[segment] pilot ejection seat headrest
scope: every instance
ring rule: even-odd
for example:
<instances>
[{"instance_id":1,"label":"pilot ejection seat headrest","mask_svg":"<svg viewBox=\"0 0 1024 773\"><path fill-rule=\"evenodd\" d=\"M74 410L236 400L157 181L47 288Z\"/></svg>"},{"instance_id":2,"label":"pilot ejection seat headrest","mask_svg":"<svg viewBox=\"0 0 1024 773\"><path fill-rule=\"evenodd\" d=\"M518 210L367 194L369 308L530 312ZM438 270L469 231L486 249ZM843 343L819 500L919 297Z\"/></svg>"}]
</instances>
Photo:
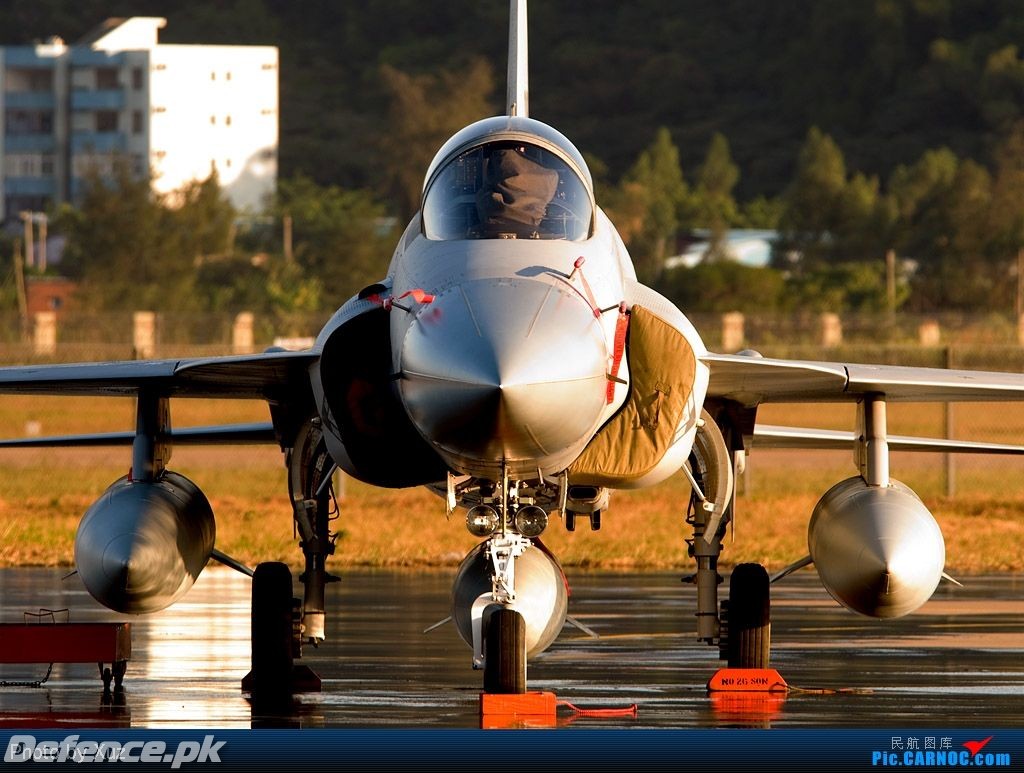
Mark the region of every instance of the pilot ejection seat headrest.
<instances>
[{"instance_id":1,"label":"pilot ejection seat headrest","mask_svg":"<svg viewBox=\"0 0 1024 773\"><path fill-rule=\"evenodd\" d=\"M525 226L527 231L535 230L544 218L549 204L557 189L559 177L557 172L530 159L514 148L495 149L490 155L484 173L484 181L477 198L477 207L484 230L521 232Z\"/></svg>"}]
</instances>

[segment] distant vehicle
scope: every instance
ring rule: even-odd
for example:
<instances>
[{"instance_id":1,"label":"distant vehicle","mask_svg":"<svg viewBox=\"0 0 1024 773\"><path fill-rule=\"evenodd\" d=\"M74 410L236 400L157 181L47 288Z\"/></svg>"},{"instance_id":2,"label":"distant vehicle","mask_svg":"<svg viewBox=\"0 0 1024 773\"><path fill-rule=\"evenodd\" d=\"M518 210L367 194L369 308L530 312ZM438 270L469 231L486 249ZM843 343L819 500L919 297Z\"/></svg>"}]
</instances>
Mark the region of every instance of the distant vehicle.
<instances>
[{"instance_id":1,"label":"distant vehicle","mask_svg":"<svg viewBox=\"0 0 1024 773\"><path fill-rule=\"evenodd\" d=\"M277 564L256 568L253 609L253 658L290 668L292 630L313 641L323 640L328 557L334 552L332 477L336 469L380 487L428 486L450 514L462 507L466 527L482 541L464 560L454 581L452 616L491 692L524 691L527 659L552 643L567 619L567 593L561 567L539 539L555 513L571 531L581 519L599 529L612 490L647 487L681 473L692 483L687 520L697 593L697 633L736 666L767 666L769 651L769 576L760 565L742 564L731 575L729 600L719 605L717 564L734 505L734 472L753 446L851 449L856 473L824 493L809 521L807 555L776 576L813 562L827 591L849 609L878 619L906 615L928 600L944 574L945 548L939 526L914 492L889 476L889 449L1022 453L1023 447L887 436L885 411L891 401L1024 400L1024 375L766 359L755 353L711 354L682 310L639 281L617 231L596 203L591 175L581 154L562 133L528 116L526 2L512 0L507 114L471 123L446 142L426 171L421 207L398 242L387 276L343 304L306 352L273 351L253 356L1 368L0 393L137 396L135 432L9 441L8 446L132 444L131 469L86 512L76 535L75 560L84 585L101 604L124 613L156 612L183 596L210 558L244 569L215 548L215 518L197 485L167 468L172 444L273 442L286 453L293 515L305 560L301 623L293 628L290 574ZM858 426L850 433L758 426L754 419L763 402L851 401L858 405ZM271 423L171 429L171 397L248 398L267 401ZM409 514L407 529L417 530L417 516Z\"/></svg>"}]
</instances>

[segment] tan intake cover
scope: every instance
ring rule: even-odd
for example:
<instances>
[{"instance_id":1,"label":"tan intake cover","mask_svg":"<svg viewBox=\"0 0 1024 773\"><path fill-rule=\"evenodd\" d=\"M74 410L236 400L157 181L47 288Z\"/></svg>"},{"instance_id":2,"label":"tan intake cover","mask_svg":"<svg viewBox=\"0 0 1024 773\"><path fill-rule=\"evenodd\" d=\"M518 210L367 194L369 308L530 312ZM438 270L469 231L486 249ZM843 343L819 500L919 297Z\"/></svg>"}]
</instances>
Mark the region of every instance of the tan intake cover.
<instances>
[{"instance_id":1,"label":"tan intake cover","mask_svg":"<svg viewBox=\"0 0 1024 773\"><path fill-rule=\"evenodd\" d=\"M669 449L693 388L696 372L696 359L692 348L682 333L643 307L633 306L630 319L627 346L631 385L626 403L595 436L569 469L570 482L615 487L643 477L655 467Z\"/></svg>"}]
</instances>

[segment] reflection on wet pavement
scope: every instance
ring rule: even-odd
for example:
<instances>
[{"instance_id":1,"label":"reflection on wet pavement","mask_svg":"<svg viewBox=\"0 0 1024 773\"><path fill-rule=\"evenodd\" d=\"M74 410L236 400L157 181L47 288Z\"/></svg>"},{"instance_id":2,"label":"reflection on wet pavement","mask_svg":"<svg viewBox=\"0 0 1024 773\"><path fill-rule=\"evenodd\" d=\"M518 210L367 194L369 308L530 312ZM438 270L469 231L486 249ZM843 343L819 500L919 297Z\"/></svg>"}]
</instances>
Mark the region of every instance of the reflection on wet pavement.
<instances>
[{"instance_id":1,"label":"reflection on wet pavement","mask_svg":"<svg viewBox=\"0 0 1024 773\"><path fill-rule=\"evenodd\" d=\"M552 691L582 708L639 705L638 718L560 718L559 724L572 727L861 726L1021 726L1020 696L1024 686L1024 576L970 577L966 589L943 585L925 608L904 620L885 622L857 617L834 604L810 572L801 572L776 586L773 602L774 665L795 689L785 696L709 697L703 686L719 663L716 650L694 641L694 590L671 574L616 574L571 572L570 613L602 635L597 641L569 627L551 649L530 663L530 687ZM42 689L0 687L0 724L7 726L104 725L171 727L477 726L480 674L470 670L470 653L450 624L424 636L422 630L448 614L449 572L351 571L329 589L328 641L318 650L306 647L303 660L323 677L323 693L296 696L288 705L252 705L238 687L249 666L249 579L228 570L210 568L183 601L161 614L133 619L133 655L125 681L126 693L104 703L96 666L58 664ZM93 602L76 577L61 581L62 571L53 569L0 569L2 622L21 622L24 610L70 607L74 622L122 619ZM41 678L47 665L0 667L0 680Z\"/></svg>"}]
</instances>

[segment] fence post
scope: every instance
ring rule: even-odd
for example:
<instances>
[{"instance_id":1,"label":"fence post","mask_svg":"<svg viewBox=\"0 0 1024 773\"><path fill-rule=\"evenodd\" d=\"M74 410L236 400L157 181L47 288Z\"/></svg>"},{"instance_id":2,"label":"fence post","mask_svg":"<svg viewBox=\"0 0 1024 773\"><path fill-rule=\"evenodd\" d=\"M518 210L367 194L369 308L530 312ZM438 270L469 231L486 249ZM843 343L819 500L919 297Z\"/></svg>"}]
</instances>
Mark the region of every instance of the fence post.
<instances>
[{"instance_id":1,"label":"fence post","mask_svg":"<svg viewBox=\"0 0 1024 773\"><path fill-rule=\"evenodd\" d=\"M738 351L743 348L745 336L744 325L744 315L739 312L729 312L722 315L722 352L731 353Z\"/></svg>"},{"instance_id":2,"label":"fence post","mask_svg":"<svg viewBox=\"0 0 1024 773\"><path fill-rule=\"evenodd\" d=\"M250 312L242 312L236 315L232 332L232 349L235 354L248 354L254 352L254 314Z\"/></svg>"},{"instance_id":3,"label":"fence post","mask_svg":"<svg viewBox=\"0 0 1024 773\"><path fill-rule=\"evenodd\" d=\"M53 311L41 311L34 314L33 348L35 356L52 356L56 354L57 348L57 314Z\"/></svg>"},{"instance_id":4,"label":"fence post","mask_svg":"<svg viewBox=\"0 0 1024 773\"><path fill-rule=\"evenodd\" d=\"M837 314L828 312L820 314L820 342L823 347L835 347L842 344L843 337L841 320Z\"/></svg>"},{"instance_id":5,"label":"fence post","mask_svg":"<svg viewBox=\"0 0 1024 773\"><path fill-rule=\"evenodd\" d=\"M941 339L941 330L938 321L934 320L926 320L920 324L918 329L919 339L919 344L924 347L936 347L940 345Z\"/></svg>"},{"instance_id":6,"label":"fence post","mask_svg":"<svg viewBox=\"0 0 1024 773\"><path fill-rule=\"evenodd\" d=\"M135 359L148 359L155 357L156 343L156 313L149 311L138 311L133 314L133 346Z\"/></svg>"},{"instance_id":7,"label":"fence post","mask_svg":"<svg viewBox=\"0 0 1024 773\"><path fill-rule=\"evenodd\" d=\"M956 493L956 455L951 453L944 453L945 479L945 492L947 497L953 497ZM944 405L944 417L943 426L945 439L952 439L955 433L954 403L947 401ZM955 360L952 346L947 346L945 352L945 368L954 368Z\"/></svg>"}]
</instances>

